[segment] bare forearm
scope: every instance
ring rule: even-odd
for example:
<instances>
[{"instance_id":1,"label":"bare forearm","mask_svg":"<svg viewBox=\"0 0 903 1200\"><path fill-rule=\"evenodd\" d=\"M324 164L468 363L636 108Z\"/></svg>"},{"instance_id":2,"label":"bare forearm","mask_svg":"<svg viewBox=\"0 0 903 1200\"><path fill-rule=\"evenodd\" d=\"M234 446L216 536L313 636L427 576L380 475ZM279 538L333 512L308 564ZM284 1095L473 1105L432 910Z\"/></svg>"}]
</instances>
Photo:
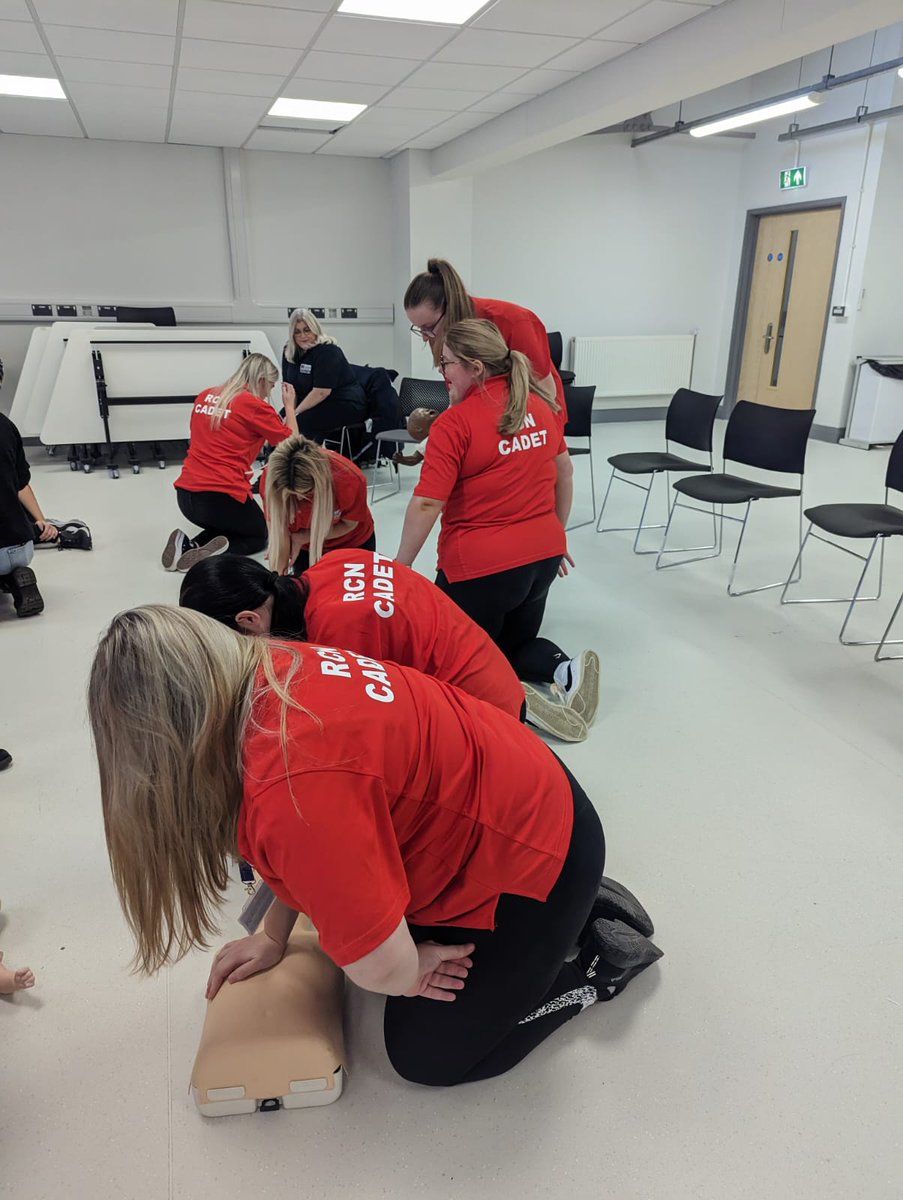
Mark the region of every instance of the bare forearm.
<instances>
[{"instance_id":1,"label":"bare forearm","mask_svg":"<svg viewBox=\"0 0 903 1200\"><path fill-rule=\"evenodd\" d=\"M301 402L297 407L297 413L307 412L321 403L331 394L331 389L317 388L313 388Z\"/></svg>"},{"instance_id":2,"label":"bare forearm","mask_svg":"<svg viewBox=\"0 0 903 1200\"><path fill-rule=\"evenodd\" d=\"M277 898L273 902L264 920L264 932L275 942L280 945L285 946L297 920L298 912L286 905Z\"/></svg>"},{"instance_id":3,"label":"bare forearm","mask_svg":"<svg viewBox=\"0 0 903 1200\"><path fill-rule=\"evenodd\" d=\"M573 495L573 476L564 479L559 478L556 487L556 513L562 526L566 526L571 511Z\"/></svg>"},{"instance_id":4,"label":"bare forearm","mask_svg":"<svg viewBox=\"0 0 903 1200\"><path fill-rule=\"evenodd\" d=\"M410 502L406 513L400 545L396 558L402 564L411 566L422 548L442 510L441 502L414 496Z\"/></svg>"}]
</instances>

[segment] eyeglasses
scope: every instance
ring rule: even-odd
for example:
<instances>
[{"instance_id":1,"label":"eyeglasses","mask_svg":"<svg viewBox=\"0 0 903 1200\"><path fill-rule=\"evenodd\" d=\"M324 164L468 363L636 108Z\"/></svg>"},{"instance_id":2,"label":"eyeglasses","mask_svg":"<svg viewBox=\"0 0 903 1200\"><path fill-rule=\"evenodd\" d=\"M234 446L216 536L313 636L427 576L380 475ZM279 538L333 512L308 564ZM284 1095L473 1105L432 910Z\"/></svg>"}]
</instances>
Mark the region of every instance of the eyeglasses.
<instances>
[{"instance_id":1,"label":"eyeglasses","mask_svg":"<svg viewBox=\"0 0 903 1200\"><path fill-rule=\"evenodd\" d=\"M444 316L444 309L443 312L435 322L429 325L417 326L412 324L410 327L411 332L417 336L432 340L437 336L437 329Z\"/></svg>"},{"instance_id":2,"label":"eyeglasses","mask_svg":"<svg viewBox=\"0 0 903 1200\"><path fill-rule=\"evenodd\" d=\"M438 363L438 370L444 375L446 372L448 367L454 365L460 365L460 360L449 360L442 357Z\"/></svg>"}]
</instances>

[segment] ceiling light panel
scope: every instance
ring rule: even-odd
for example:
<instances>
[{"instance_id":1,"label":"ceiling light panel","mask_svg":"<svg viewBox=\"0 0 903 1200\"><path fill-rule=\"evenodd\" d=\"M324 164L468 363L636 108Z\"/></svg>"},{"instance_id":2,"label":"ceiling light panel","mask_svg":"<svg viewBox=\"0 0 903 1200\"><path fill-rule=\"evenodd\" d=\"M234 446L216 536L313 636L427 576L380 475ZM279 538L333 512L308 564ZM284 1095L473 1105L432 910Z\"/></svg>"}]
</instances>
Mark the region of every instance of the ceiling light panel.
<instances>
[{"instance_id":1,"label":"ceiling light panel","mask_svg":"<svg viewBox=\"0 0 903 1200\"><path fill-rule=\"evenodd\" d=\"M337 12L367 17L426 23L461 25L487 4L485 0L343 0Z\"/></svg>"},{"instance_id":2,"label":"ceiling light panel","mask_svg":"<svg viewBox=\"0 0 903 1200\"><path fill-rule=\"evenodd\" d=\"M690 129L690 135L698 138L712 135L801 111L818 105L823 97L817 93L811 93L771 104L764 104L744 112L707 122Z\"/></svg>"},{"instance_id":3,"label":"ceiling light panel","mask_svg":"<svg viewBox=\"0 0 903 1200\"><path fill-rule=\"evenodd\" d=\"M368 105L283 97L276 101L269 110L268 115L276 117L344 123L352 121L366 109Z\"/></svg>"},{"instance_id":4,"label":"ceiling light panel","mask_svg":"<svg viewBox=\"0 0 903 1200\"><path fill-rule=\"evenodd\" d=\"M58 79L41 77L10 75L0 75L0 95L15 97L66 100L66 96Z\"/></svg>"}]
</instances>

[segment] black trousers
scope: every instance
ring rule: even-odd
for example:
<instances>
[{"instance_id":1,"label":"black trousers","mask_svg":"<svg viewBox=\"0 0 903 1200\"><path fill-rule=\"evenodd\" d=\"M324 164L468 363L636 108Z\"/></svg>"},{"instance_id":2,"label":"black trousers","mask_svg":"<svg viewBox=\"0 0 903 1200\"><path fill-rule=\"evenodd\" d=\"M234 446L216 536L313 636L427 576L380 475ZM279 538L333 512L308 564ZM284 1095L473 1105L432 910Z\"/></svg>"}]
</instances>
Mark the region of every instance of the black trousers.
<instances>
[{"instance_id":1,"label":"black trousers","mask_svg":"<svg viewBox=\"0 0 903 1200\"><path fill-rule=\"evenodd\" d=\"M571 787L574 804L574 825L568 854L557 882L544 903L504 894L498 905L495 930L409 926L414 942L430 940L446 944L474 943L473 964L464 988L452 1003L420 998L389 997L384 1012L385 1045L394 1069L408 1081L434 1086L447 1086L489 1078L506 1072L597 996L578 964L565 961L576 943L588 917L604 871L605 841L598 815L579 785L562 765Z\"/></svg>"},{"instance_id":2,"label":"black trousers","mask_svg":"<svg viewBox=\"0 0 903 1200\"><path fill-rule=\"evenodd\" d=\"M310 567L310 560L309 551L305 548L300 551L293 565L292 572L296 577L302 574ZM334 547L324 546L323 554L336 551L346 551L356 549L375 551L376 547L375 532L366 542L356 547Z\"/></svg>"},{"instance_id":3,"label":"black trousers","mask_svg":"<svg viewBox=\"0 0 903 1200\"><path fill-rule=\"evenodd\" d=\"M557 576L561 555L476 579L450 583L443 571L439 570L435 583L478 625L483 629L507 657L518 678L531 682L549 683L553 680L555 668L571 657L550 640L538 637L551 584Z\"/></svg>"},{"instance_id":4,"label":"black trousers","mask_svg":"<svg viewBox=\"0 0 903 1200\"><path fill-rule=\"evenodd\" d=\"M201 527L202 531L195 540L202 546L215 537L222 535L228 538L230 552L242 555L253 555L265 549L268 541L266 520L262 510L252 496L242 503L223 493L213 492L194 492L176 488L179 510L190 523Z\"/></svg>"},{"instance_id":5,"label":"black trousers","mask_svg":"<svg viewBox=\"0 0 903 1200\"><path fill-rule=\"evenodd\" d=\"M336 400L329 397L311 409L297 414L299 432L312 440L320 442L325 434L339 431L342 427L362 424L366 419L366 408L359 403L341 400Z\"/></svg>"}]
</instances>

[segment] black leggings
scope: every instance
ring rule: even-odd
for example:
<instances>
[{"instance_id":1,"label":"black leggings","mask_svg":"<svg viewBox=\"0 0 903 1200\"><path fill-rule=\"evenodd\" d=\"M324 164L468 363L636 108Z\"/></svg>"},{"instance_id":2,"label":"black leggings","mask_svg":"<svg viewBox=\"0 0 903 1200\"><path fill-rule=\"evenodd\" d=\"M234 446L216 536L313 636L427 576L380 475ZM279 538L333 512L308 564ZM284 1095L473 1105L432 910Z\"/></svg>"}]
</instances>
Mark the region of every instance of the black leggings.
<instances>
[{"instance_id":1,"label":"black leggings","mask_svg":"<svg viewBox=\"0 0 903 1200\"><path fill-rule=\"evenodd\" d=\"M311 409L297 414L299 432L314 441L321 442L325 434L339 431L342 427L362 424L366 419L366 408L359 403L342 400L333 400L329 397Z\"/></svg>"},{"instance_id":2,"label":"black leggings","mask_svg":"<svg viewBox=\"0 0 903 1200\"><path fill-rule=\"evenodd\" d=\"M574 803L574 825L568 854L558 879L545 903L505 894L498 903L495 931L443 927L409 926L414 942L430 940L446 944L474 943L473 964L464 988L451 1003L421 998L390 997L385 1005L384 1028L386 1049L394 1069L408 1081L434 1086L447 1086L489 1078L506 1072L597 996L578 964L565 961L575 946L592 907L604 869L605 843L599 816L578 784L562 765L571 787Z\"/></svg>"},{"instance_id":3,"label":"black leggings","mask_svg":"<svg viewBox=\"0 0 903 1200\"><path fill-rule=\"evenodd\" d=\"M376 538L374 532L366 542L358 546L351 547L347 546L335 547L324 546L323 554L338 551L351 551L357 549L376 551ZM309 551L305 547L299 553L294 562L292 571L295 576L299 576L309 569L310 565Z\"/></svg>"},{"instance_id":4,"label":"black leggings","mask_svg":"<svg viewBox=\"0 0 903 1200\"><path fill-rule=\"evenodd\" d=\"M265 549L268 541L266 520L260 507L252 496L242 503L223 493L213 492L194 492L176 488L179 508L188 521L202 528L202 532L195 539L200 545L204 545L216 536L228 537L230 552L241 555L253 555Z\"/></svg>"},{"instance_id":5,"label":"black leggings","mask_svg":"<svg viewBox=\"0 0 903 1200\"><path fill-rule=\"evenodd\" d=\"M452 583L441 570L437 573L436 583L473 621L483 629L507 657L519 679L547 684L553 681L556 667L571 657L552 642L537 636L542 623L548 592L557 574L561 556L554 557L483 577Z\"/></svg>"}]
</instances>

